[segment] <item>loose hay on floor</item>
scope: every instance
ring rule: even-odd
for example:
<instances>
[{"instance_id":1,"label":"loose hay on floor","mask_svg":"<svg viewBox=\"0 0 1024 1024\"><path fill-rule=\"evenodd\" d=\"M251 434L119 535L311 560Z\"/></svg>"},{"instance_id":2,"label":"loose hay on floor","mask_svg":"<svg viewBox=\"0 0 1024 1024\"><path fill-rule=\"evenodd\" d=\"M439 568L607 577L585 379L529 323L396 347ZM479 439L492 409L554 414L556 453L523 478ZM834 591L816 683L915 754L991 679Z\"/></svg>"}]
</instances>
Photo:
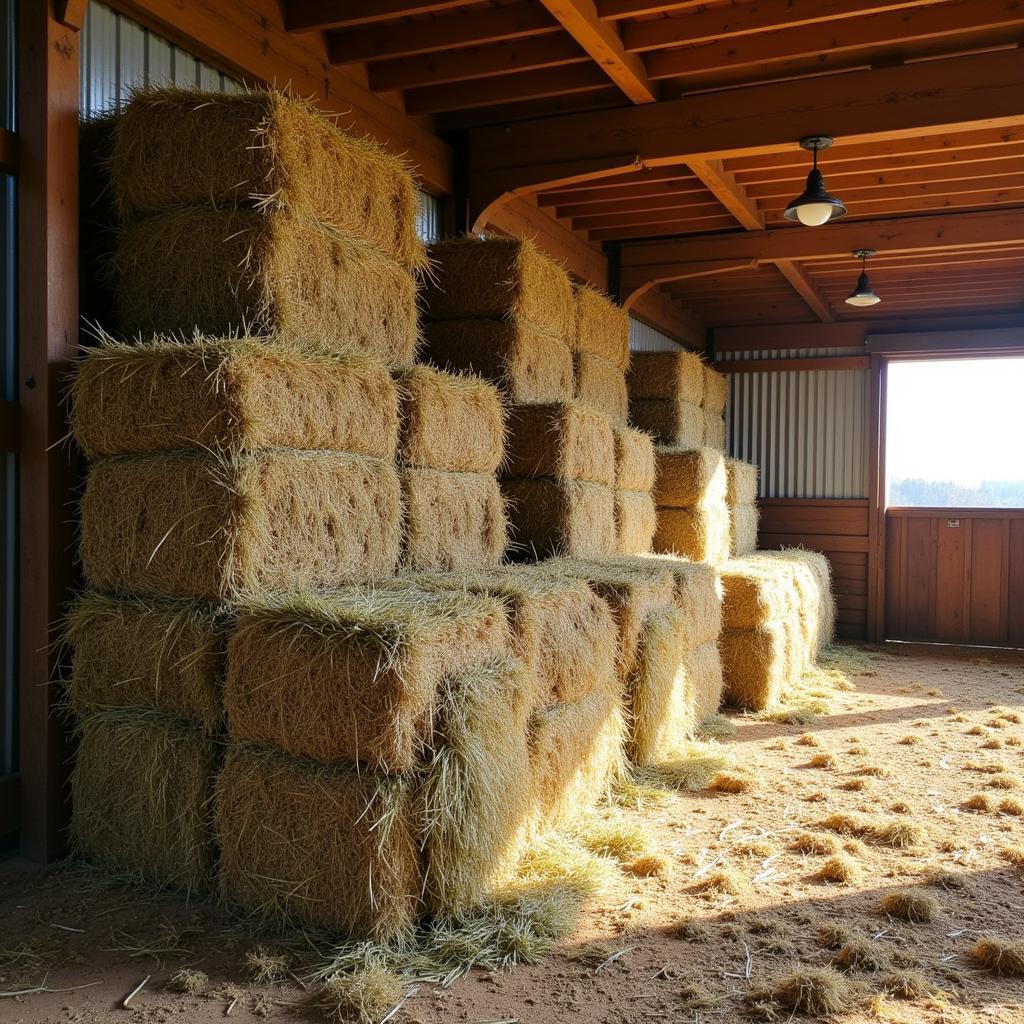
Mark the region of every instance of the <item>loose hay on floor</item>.
<instances>
[{"instance_id":1,"label":"loose hay on floor","mask_svg":"<svg viewBox=\"0 0 1024 1024\"><path fill-rule=\"evenodd\" d=\"M980 966L1000 976L1024 976L1024 942L1008 940L998 936L983 936L975 942L970 951L970 958Z\"/></svg>"},{"instance_id":2,"label":"loose hay on floor","mask_svg":"<svg viewBox=\"0 0 1024 1024\"><path fill-rule=\"evenodd\" d=\"M615 483L616 471L614 435L608 420L597 412L579 403L566 403L514 405L509 409L508 424L507 456L503 470L504 477L515 479L545 477L557 481L579 481L610 486Z\"/></svg>"},{"instance_id":3,"label":"loose hay on floor","mask_svg":"<svg viewBox=\"0 0 1024 1024\"><path fill-rule=\"evenodd\" d=\"M915 887L910 887L893 891L884 896L880 904L881 911L886 915L913 923L923 923L933 921L940 914L940 906L937 900L925 890Z\"/></svg>"}]
</instances>

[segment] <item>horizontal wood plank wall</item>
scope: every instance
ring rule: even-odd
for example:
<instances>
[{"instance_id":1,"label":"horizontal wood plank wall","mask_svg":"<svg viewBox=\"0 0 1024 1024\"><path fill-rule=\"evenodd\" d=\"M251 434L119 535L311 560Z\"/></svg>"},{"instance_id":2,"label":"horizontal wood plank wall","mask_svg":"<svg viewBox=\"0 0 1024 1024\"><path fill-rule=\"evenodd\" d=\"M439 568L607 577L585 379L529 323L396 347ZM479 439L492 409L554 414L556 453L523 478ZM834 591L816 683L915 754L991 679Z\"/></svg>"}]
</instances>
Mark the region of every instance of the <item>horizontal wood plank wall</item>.
<instances>
[{"instance_id":1,"label":"horizontal wood plank wall","mask_svg":"<svg viewBox=\"0 0 1024 1024\"><path fill-rule=\"evenodd\" d=\"M840 637L862 639L866 636L868 575L868 499L788 499L768 498L759 500L760 513L759 548L770 549L800 546L821 552L828 557L832 568L834 590L838 607L837 632Z\"/></svg>"}]
</instances>

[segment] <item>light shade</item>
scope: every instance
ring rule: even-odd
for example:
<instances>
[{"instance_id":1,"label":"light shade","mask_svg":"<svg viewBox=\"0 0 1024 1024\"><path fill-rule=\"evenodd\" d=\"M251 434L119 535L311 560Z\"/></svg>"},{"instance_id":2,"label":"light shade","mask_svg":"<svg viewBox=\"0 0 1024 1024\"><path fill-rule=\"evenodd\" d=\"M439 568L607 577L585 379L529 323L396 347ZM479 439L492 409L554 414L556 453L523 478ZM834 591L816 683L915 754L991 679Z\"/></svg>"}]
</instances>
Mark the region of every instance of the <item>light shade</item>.
<instances>
[{"instance_id":1,"label":"light shade","mask_svg":"<svg viewBox=\"0 0 1024 1024\"><path fill-rule=\"evenodd\" d=\"M801 195L789 203L785 211L785 217L790 220L797 221L807 226L818 226L841 217L847 213L847 209L841 200L826 191L822 173L815 167L809 172L805 190Z\"/></svg>"},{"instance_id":2,"label":"light shade","mask_svg":"<svg viewBox=\"0 0 1024 1024\"><path fill-rule=\"evenodd\" d=\"M848 305L862 307L873 306L881 301L880 297L873 292L866 271L862 271L859 275L855 289L845 300Z\"/></svg>"}]
</instances>

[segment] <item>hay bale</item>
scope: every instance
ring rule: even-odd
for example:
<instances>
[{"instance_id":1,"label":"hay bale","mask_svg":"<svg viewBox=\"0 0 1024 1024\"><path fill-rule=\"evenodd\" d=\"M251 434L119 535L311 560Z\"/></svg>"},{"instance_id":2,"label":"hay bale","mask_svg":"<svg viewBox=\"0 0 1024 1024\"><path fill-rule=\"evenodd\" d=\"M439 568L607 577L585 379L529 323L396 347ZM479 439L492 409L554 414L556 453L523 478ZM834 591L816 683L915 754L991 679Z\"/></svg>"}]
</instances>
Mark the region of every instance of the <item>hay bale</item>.
<instances>
[{"instance_id":1,"label":"hay bale","mask_svg":"<svg viewBox=\"0 0 1024 1024\"><path fill-rule=\"evenodd\" d=\"M762 710L779 702L792 680L793 670L789 630L784 621L771 620L753 629L724 629L719 641L724 683L723 699L728 705L749 710Z\"/></svg>"},{"instance_id":2,"label":"hay bale","mask_svg":"<svg viewBox=\"0 0 1024 1024\"><path fill-rule=\"evenodd\" d=\"M504 475L510 478L526 479L544 477L559 481L581 481L611 486L615 479L615 453L612 429L606 418L596 411L576 402L551 404L515 405L510 409Z\"/></svg>"},{"instance_id":3,"label":"hay bale","mask_svg":"<svg viewBox=\"0 0 1024 1024\"><path fill-rule=\"evenodd\" d=\"M729 506L752 505L756 503L758 495L758 480L759 470L757 465L751 464L738 459L726 458L727 488L726 499Z\"/></svg>"},{"instance_id":4,"label":"hay bale","mask_svg":"<svg viewBox=\"0 0 1024 1024\"><path fill-rule=\"evenodd\" d=\"M314 340L325 348L359 352L391 364L408 364L414 359L418 337L415 278L404 268L367 245L337 236L308 221L296 219L286 212L203 208L176 209L124 227L117 250L117 319L124 335L191 334L195 331L211 336L250 334L304 343Z\"/></svg>"},{"instance_id":5,"label":"hay bale","mask_svg":"<svg viewBox=\"0 0 1024 1024\"><path fill-rule=\"evenodd\" d=\"M655 399L631 399L629 406L629 417L632 424L653 436L656 444L690 449L699 448L703 445L705 428L704 414L698 405L682 401Z\"/></svg>"},{"instance_id":6,"label":"hay bale","mask_svg":"<svg viewBox=\"0 0 1024 1024\"><path fill-rule=\"evenodd\" d=\"M72 424L76 441L89 458L189 447L246 452L271 447L344 451L384 459L394 458L398 435L397 391L384 365L361 356L272 346L257 338L210 339L199 337L186 343L160 338L131 346L106 338L79 362L72 390Z\"/></svg>"},{"instance_id":7,"label":"hay bale","mask_svg":"<svg viewBox=\"0 0 1024 1024\"><path fill-rule=\"evenodd\" d=\"M619 555L638 555L650 552L658 522L658 512L653 499L649 491L634 491L616 490L614 494L615 498L616 550Z\"/></svg>"},{"instance_id":8,"label":"hay bale","mask_svg":"<svg viewBox=\"0 0 1024 1024\"><path fill-rule=\"evenodd\" d=\"M495 473L503 459L505 442L505 424L501 396L495 387L476 376L448 373L425 366L415 366L396 373L401 393L401 441L400 460L407 466L418 469L441 470L452 473Z\"/></svg>"},{"instance_id":9,"label":"hay bale","mask_svg":"<svg viewBox=\"0 0 1024 1024\"><path fill-rule=\"evenodd\" d=\"M168 599L124 600L88 591L71 608L65 635L71 650L71 669L67 691L69 706L80 719L95 711L133 707L185 718L212 735L222 723L222 687L225 614L214 606Z\"/></svg>"},{"instance_id":10,"label":"hay bale","mask_svg":"<svg viewBox=\"0 0 1024 1024\"><path fill-rule=\"evenodd\" d=\"M628 377L629 396L631 400L659 400L701 406L704 394L705 367L699 355L683 350L663 352L639 352L633 354Z\"/></svg>"},{"instance_id":11,"label":"hay bale","mask_svg":"<svg viewBox=\"0 0 1024 1024\"><path fill-rule=\"evenodd\" d=\"M730 554L734 557L742 557L753 553L757 550L759 518L759 513L756 505L740 505L730 507Z\"/></svg>"},{"instance_id":12,"label":"hay bale","mask_svg":"<svg viewBox=\"0 0 1024 1024\"><path fill-rule=\"evenodd\" d=\"M81 506L81 558L86 579L95 587L119 593L155 593L216 601L241 593L325 587L383 576L396 571L401 544L400 483L392 464L348 454L273 450L250 455L223 456L191 452L106 458L91 466Z\"/></svg>"},{"instance_id":13,"label":"hay bale","mask_svg":"<svg viewBox=\"0 0 1024 1024\"><path fill-rule=\"evenodd\" d=\"M661 553L672 553L696 562L706 562L715 566L728 559L730 542L728 509L723 502L705 502L688 508L675 508L659 507L657 528L653 543L654 550Z\"/></svg>"},{"instance_id":14,"label":"hay bale","mask_svg":"<svg viewBox=\"0 0 1024 1024\"><path fill-rule=\"evenodd\" d=\"M495 384L511 403L564 402L572 399L574 383L572 353L563 341L524 320L467 319L463 320L428 322L425 326L425 353L430 362L446 370L474 373Z\"/></svg>"},{"instance_id":15,"label":"hay bale","mask_svg":"<svg viewBox=\"0 0 1024 1024\"><path fill-rule=\"evenodd\" d=\"M789 562L797 567L797 575L794 582L801 602L802 629L810 660L814 661L822 648L832 642L836 617L836 606L831 583L831 565L826 555L801 548L789 548L779 552L762 552L757 557L767 564L778 564L779 559Z\"/></svg>"},{"instance_id":16,"label":"hay bale","mask_svg":"<svg viewBox=\"0 0 1024 1024\"><path fill-rule=\"evenodd\" d=\"M524 319L567 345L574 332L576 314L571 282L565 272L527 239L490 236L448 240L432 245L428 251L434 267L424 283L422 299L427 316L433 320L463 320L471 318Z\"/></svg>"},{"instance_id":17,"label":"hay bale","mask_svg":"<svg viewBox=\"0 0 1024 1024\"><path fill-rule=\"evenodd\" d=\"M382 941L408 936L422 909L423 874L417 840L413 786L408 778L382 776L350 765L321 763L247 745L232 744L217 784L216 807L217 837L220 849L220 886L224 899L266 924L296 928L307 924L354 938Z\"/></svg>"},{"instance_id":18,"label":"hay bale","mask_svg":"<svg viewBox=\"0 0 1024 1024\"><path fill-rule=\"evenodd\" d=\"M231 740L276 747L292 755L324 761L361 762L380 772L404 772L413 769L430 739L435 706L444 679L509 650L508 624L500 602L486 596L454 592L426 592L410 589L353 587L322 595L295 595L252 605L242 610L228 640L224 701Z\"/></svg>"},{"instance_id":19,"label":"hay bale","mask_svg":"<svg viewBox=\"0 0 1024 1024\"><path fill-rule=\"evenodd\" d=\"M657 478L654 494L657 505L664 508L689 508L708 502L725 503L727 480L725 462L721 453L709 448L688 449L669 447L656 447L655 452L657 463Z\"/></svg>"},{"instance_id":20,"label":"hay bale","mask_svg":"<svg viewBox=\"0 0 1024 1024\"><path fill-rule=\"evenodd\" d=\"M615 487L620 490L633 491L651 491L654 486L657 469L656 455L653 440L650 435L632 428L617 425L613 426L615 450Z\"/></svg>"},{"instance_id":21,"label":"hay bale","mask_svg":"<svg viewBox=\"0 0 1024 1024\"><path fill-rule=\"evenodd\" d=\"M574 395L577 400L606 416L613 424L625 426L628 421L629 405L624 372L613 364L590 352L576 352L574 356Z\"/></svg>"},{"instance_id":22,"label":"hay bale","mask_svg":"<svg viewBox=\"0 0 1024 1024\"><path fill-rule=\"evenodd\" d=\"M701 645L692 651L691 660L695 694L695 715L698 725L717 713L722 703L724 688L724 673L718 641L717 637Z\"/></svg>"},{"instance_id":23,"label":"hay bale","mask_svg":"<svg viewBox=\"0 0 1024 1024\"><path fill-rule=\"evenodd\" d=\"M791 566L778 562L757 556L731 559L720 568L724 591L723 610L723 625L726 630L748 630L797 614L799 607L799 598Z\"/></svg>"},{"instance_id":24,"label":"hay bale","mask_svg":"<svg viewBox=\"0 0 1024 1024\"><path fill-rule=\"evenodd\" d=\"M562 554L586 557L600 557L614 554L616 547L614 493L609 486L579 481L561 481L539 478L519 480L503 480L500 487L506 499L510 531L510 547L518 554L536 558Z\"/></svg>"},{"instance_id":25,"label":"hay bale","mask_svg":"<svg viewBox=\"0 0 1024 1024\"><path fill-rule=\"evenodd\" d=\"M629 315L624 309L598 290L586 284L574 284L575 311L574 328L571 347L577 352L589 352L602 358L621 370L626 370L630 362L629 339Z\"/></svg>"},{"instance_id":26,"label":"hay bale","mask_svg":"<svg viewBox=\"0 0 1024 1024\"><path fill-rule=\"evenodd\" d=\"M174 718L150 712L120 710L90 714L80 724L80 739L71 778L72 810L71 835L77 852L108 870L142 883L204 893L211 891L214 856L207 811L217 762L214 739L205 731Z\"/></svg>"},{"instance_id":27,"label":"hay bale","mask_svg":"<svg viewBox=\"0 0 1024 1024\"><path fill-rule=\"evenodd\" d=\"M704 389L702 406L705 411L711 414L720 415L724 414L729 392L729 377L708 366L704 366Z\"/></svg>"},{"instance_id":28,"label":"hay bale","mask_svg":"<svg viewBox=\"0 0 1024 1024\"><path fill-rule=\"evenodd\" d=\"M170 87L137 89L117 121L111 172L112 189L124 218L154 214L173 208L216 203L223 206L254 205L265 210L285 210L306 221L319 221L345 237L362 240L408 268L423 267L426 255L416 232L418 204L416 185L404 161L385 152L376 142L340 131L334 119L316 110L311 103L271 90L226 94Z\"/></svg>"},{"instance_id":29,"label":"hay bale","mask_svg":"<svg viewBox=\"0 0 1024 1024\"><path fill-rule=\"evenodd\" d=\"M401 474L405 514L403 564L410 569L431 569L446 570L496 564L501 561L508 545L508 523L502 492L495 475L486 473L452 473L429 469L404 469Z\"/></svg>"},{"instance_id":30,"label":"hay bale","mask_svg":"<svg viewBox=\"0 0 1024 1024\"><path fill-rule=\"evenodd\" d=\"M726 425L723 417L717 413L704 412L704 423L703 442L704 446L724 452L726 448Z\"/></svg>"},{"instance_id":31,"label":"hay bale","mask_svg":"<svg viewBox=\"0 0 1024 1024\"><path fill-rule=\"evenodd\" d=\"M648 574L661 580L666 572L674 581L673 603L684 612L685 629L681 643L685 649L693 649L717 638L722 627L723 588L718 568L705 563L692 561L669 554L658 554L635 558L622 558L613 560L614 564L629 567L633 571Z\"/></svg>"}]
</instances>

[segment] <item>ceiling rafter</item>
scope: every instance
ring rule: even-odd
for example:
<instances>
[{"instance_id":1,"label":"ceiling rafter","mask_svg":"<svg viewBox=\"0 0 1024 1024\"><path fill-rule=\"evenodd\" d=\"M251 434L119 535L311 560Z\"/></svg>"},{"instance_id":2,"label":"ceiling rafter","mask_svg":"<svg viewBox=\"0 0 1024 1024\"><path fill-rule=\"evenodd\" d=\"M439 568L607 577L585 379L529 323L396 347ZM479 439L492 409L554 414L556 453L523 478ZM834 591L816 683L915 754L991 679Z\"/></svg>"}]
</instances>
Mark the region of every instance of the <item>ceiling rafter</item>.
<instances>
[{"instance_id":1,"label":"ceiling rafter","mask_svg":"<svg viewBox=\"0 0 1024 1024\"><path fill-rule=\"evenodd\" d=\"M305 32L344 28L352 28L413 15L450 11L465 5L466 0L433 0L429 3L416 0L290 0L285 10L285 29L292 32Z\"/></svg>"},{"instance_id":2,"label":"ceiling rafter","mask_svg":"<svg viewBox=\"0 0 1024 1024\"><path fill-rule=\"evenodd\" d=\"M785 259L776 261L775 265L793 288L800 296L821 322L832 322L836 319L827 300L820 294L816 286L800 265L794 261Z\"/></svg>"},{"instance_id":3,"label":"ceiling rafter","mask_svg":"<svg viewBox=\"0 0 1024 1024\"><path fill-rule=\"evenodd\" d=\"M732 173L725 168L721 160L711 159L690 159L687 164L696 176L716 198L736 219L741 225L749 230L759 230L764 228L764 217L744 186L738 183Z\"/></svg>"}]
</instances>

